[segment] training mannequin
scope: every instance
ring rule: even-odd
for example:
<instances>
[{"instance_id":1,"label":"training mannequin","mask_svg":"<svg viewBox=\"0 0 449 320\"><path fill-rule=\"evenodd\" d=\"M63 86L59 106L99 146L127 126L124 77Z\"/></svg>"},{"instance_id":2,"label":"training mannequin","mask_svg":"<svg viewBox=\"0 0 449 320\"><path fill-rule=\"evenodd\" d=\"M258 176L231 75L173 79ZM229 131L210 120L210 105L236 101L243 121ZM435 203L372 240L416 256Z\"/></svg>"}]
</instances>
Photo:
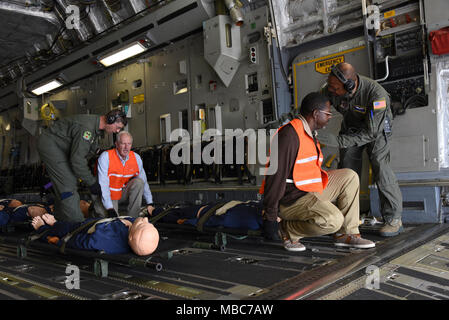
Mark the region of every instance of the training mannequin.
<instances>
[{"instance_id":1,"label":"training mannequin","mask_svg":"<svg viewBox=\"0 0 449 320\"><path fill-rule=\"evenodd\" d=\"M66 246L71 248L103 251L108 254L123 254L131 251L138 255L148 255L154 252L158 246L159 236L157 229L152 224L148 222L148 218L138 218L126 217L102 219L86 219L85 221L78 223L63 221L57 221L52 215L44 214L45 215L33 218L32 225L35 230L39 233L43 232L47 230L48 232L41 240L60 246L63 244L62 238L80 227L80 226L93 220L98 220L94 225L84 229L69 239Z\"/></svg>"},{"instance_id":2,"label":"training mannequin","mask_svg":"<svg viewBox=\"0 0 449 320\"><path fill-rule=\"evenodd\" d=\"M242 201L230 201L223 206L217 209L211 217L207 219L204 224L205 227L220 227L237 229L258 230L262 228L262 207L261 203L254 201L240 202ZM209 205L195 205L170 209L169 213L160 219L161 222L184 224L197 225L200 218L217 204L211 204ZM164 211L162 208L156 208L153 212L151 216L156 217Z\"/></svg>"},{"instance_id":3,"label":"training mannequin","mask_svg":"<svg viewBox=\"0 0 449 320\"><path fill-rule=\"evenodd\" d=\"M39 204L23 204L19 201L14 199L8 199L10 204L6 205L0 204L0 226L10 223L24 222L35 217L43 215L47 213L52 215L54 211L54 206L52 205L47 206ZM80 207L83 214L86 219L88 215L88 210L90 206L89 202L84 200L80 200ZM0 202L7 200L1 200Z\"/></svg>"},{"instance_id":4,"label":"training mannequin","mask_svg":"<svg viewBox=\"0 0 449 320\"><path fill-rule=\"evenodd\" d=\"M16 199L0 199L0 206L4 206L3 210L6 206L6 208L14 208L19 206L22 205L22 202Z\"/></svg>"}]
</instances>

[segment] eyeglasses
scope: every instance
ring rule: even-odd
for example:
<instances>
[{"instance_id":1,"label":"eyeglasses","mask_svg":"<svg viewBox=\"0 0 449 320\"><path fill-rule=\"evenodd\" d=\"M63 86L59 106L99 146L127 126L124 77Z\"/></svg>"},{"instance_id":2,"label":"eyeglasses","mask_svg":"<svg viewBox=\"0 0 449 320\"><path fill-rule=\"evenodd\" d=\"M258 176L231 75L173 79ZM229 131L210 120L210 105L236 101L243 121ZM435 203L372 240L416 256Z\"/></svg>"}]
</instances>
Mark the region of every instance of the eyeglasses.
<instances>
[{"instance_id":1,"label":"eyeglasses","mask_svg":"<svg viewBox=\"0 0 449 320\"><path fill-rule=\"evenodd\" d=\"M318 111L321 112L329 116L332 116L332 113L330 112L325 111L321 110Z\"/></svg>"}]
</instances>

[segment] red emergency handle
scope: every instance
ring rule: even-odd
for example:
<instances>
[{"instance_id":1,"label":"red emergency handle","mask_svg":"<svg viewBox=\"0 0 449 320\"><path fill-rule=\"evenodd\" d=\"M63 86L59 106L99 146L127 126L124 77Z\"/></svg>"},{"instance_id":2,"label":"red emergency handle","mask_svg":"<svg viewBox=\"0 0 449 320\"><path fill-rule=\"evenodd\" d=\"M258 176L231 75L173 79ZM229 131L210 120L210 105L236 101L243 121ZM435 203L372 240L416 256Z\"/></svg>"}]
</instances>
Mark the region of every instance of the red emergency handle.
<instances>
[{"instance_id":1,"label":"red emergency handle","mask_svg":"<svg viewBox=\"0 0 449 320\"><path fill-rule=\"evenodd\" d=\"M429 33L429 41L430 39L432 49L432 53L436 55L441 55L449 53L449 27L446 27Z\"/></svg>"}]
</instances>

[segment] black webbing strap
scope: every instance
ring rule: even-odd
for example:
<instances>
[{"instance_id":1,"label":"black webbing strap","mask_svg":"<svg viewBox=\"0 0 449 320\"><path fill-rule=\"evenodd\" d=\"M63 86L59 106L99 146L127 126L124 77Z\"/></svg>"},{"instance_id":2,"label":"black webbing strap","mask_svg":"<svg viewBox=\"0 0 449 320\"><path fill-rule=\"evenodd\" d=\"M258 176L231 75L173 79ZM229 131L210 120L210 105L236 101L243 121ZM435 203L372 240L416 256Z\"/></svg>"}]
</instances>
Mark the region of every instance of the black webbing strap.
<instances>
[{"instance_id":1,"label":"black webbing strap","mask_svg":"<svg viewBox=\"0 0 449 320\"><path fill-rule=\"evenodd\" d=\"M45 208L45 205L44 205L40 203L25 203L27 204L23 204L12 209L14 209L14 210L18 208L25 207L36 206L40 207Z\"/></svg>"},{"instance_id":2,"label":"black webbing strap","mask_svg":"<svg viewBox=\"0 0 449 320\"><path fill-rule=\"evenodd\" d=\"M201 217L198 221L196 226L198 231L201 232L203 232L205 222L220 208L226 204L228 202L224 202L216 205L211 208L203 215Z\"/></svg>"},{"instance_id":3,"label":"black webbing strap","mask_svg":"<svg viewBox=\"0 0 449 320\"><path fill-rule=\"evenodd\" d=\"M88 228L96 223L103 219L95 219L83 224L73 231L69 233L65 236L62 239L62 244L59 250L61 252L59 253L64 253L67 242L74 236L78 234L80 232Z\"/></svg>"},{"instance_id":4,"label":"black webbing strap","mask_svg":"<svg viewBox=\"0 0 449 320\"><path fill-rule=\"evenodd\" d=\"M155 216L150 219L149 220L150 223L154 224L159 220L167 215L170 211L170 210L174 208L174 206L172 206L166 209L156 216Z\"/></svg>"},{"instance_id":5,"label":"black webbing strap","mask_svg":"<svg viewBox=\"0 0 449 320\"><path fill-rule=\"evenodd\" d=\"M250 236L260 236L262 235L262 231L260 229L258 230L248 230L247 235Z\"/></svg>"},{"instance_id":6,"label":"black webbing strap","mask_svg":"<svg viewBox=\"0 0 449 320\"><path fill-rule=\"evenodd\" d=\"M30 243L37 240L41 238L51 231L51 228L48 229L40 233L35 233L30 235L27 239L25 243L25 246L28 246L29 244Z\"/></svg>"},{"instance_id":7,"label":"black webbing strap","mask_svg":"<svg viewBox=\"0 0 449 320\"><path fill-rule=\"evenodd\" d=\"M23 204L12 209L12 212L16 212L19 208L26 207L27 209L34 206L34 207L38 207L43 208L48 212L46 213L52 214L52 212L49 206L44 205L40 203L26 203L28 204Z\"/></svg>"}]
</instances>

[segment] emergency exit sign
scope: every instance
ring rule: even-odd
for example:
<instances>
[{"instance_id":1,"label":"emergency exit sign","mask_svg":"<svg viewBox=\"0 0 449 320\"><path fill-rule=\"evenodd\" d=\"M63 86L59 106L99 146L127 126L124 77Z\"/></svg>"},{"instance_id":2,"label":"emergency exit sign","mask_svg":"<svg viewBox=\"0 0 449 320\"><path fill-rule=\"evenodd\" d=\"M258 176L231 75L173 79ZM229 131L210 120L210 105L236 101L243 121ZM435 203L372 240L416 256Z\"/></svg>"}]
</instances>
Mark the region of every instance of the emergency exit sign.
<instances>
[{"instance_id":1,"label":"emergency exit sign","mask_svg":"<svg viewBox=\"0 0 449 320\"><path fill-rule=\"evenodd\" d=\"M135 104L144 102L144 94L140 94L140 95L133 96L133 103Z\"/></svg>"},{"instance_id":2,"label":"emergency exit sign","mask_svg":"<svg viewBox=\"0 0 449 320\"><path fill-rule=\"evenodd\" d=\"M315 70L319 73L324 74L328 74L330 71L332 66L338 64L342 62L344 62L344 56L342 55L340 56L334 57L324 60L320 61L315 63Z\"/></svg>"}]
</instances>

